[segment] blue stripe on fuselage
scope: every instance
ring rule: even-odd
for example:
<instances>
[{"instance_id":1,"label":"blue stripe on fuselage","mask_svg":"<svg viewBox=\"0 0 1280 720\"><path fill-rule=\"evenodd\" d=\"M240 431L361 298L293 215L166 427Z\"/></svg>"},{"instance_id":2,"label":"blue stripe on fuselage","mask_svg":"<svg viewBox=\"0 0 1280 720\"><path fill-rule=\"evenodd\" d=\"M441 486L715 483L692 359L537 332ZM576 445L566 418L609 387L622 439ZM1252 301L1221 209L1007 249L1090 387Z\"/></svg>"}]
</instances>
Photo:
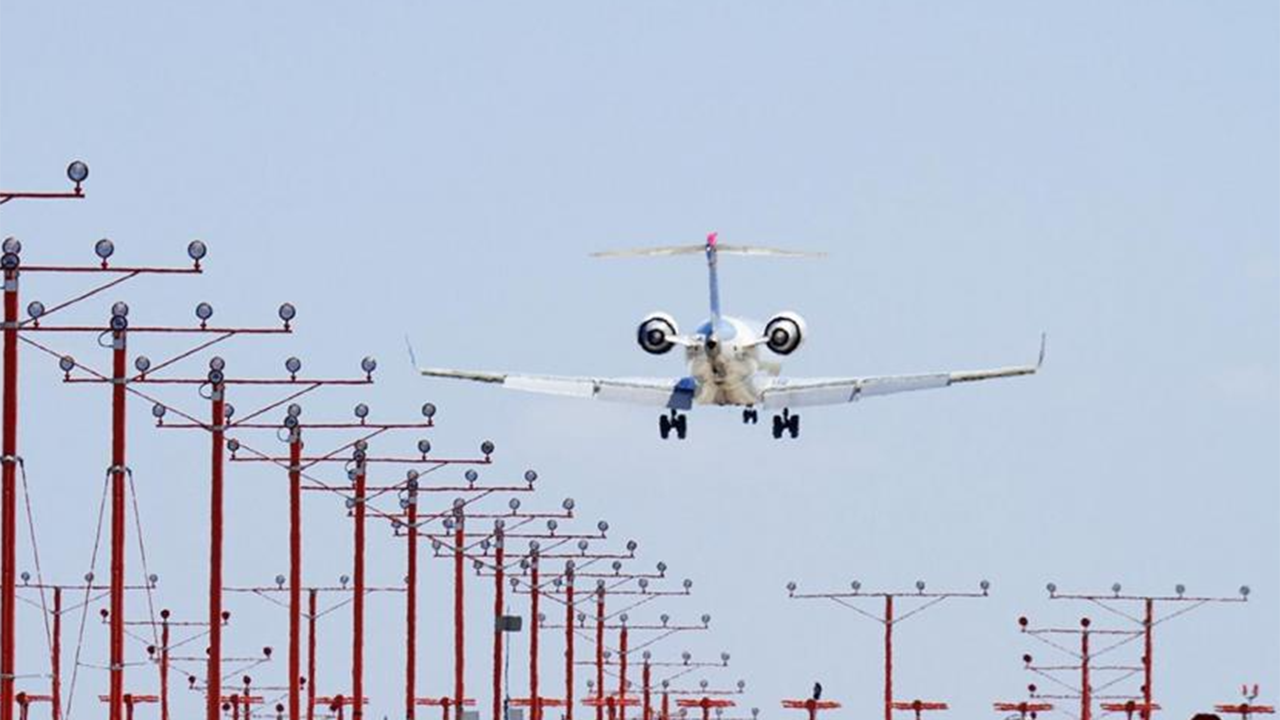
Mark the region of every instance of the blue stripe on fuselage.
<instances>
[{"instance_id":1,"label":"blue stripe on fuselage","mask_svg":"<svg viewBox=\"0 0 1280 720\"><path fill-rule=\"evenodd\" d=\"M732 323L724 319L719 319L714 324L714 334L717 340L721 342L726 342L731 341L737 336L737 327ZM713 321L707 321L697 328L696 332L704 337L709 338L713 335Z\"/></svg>"}]
</instances>

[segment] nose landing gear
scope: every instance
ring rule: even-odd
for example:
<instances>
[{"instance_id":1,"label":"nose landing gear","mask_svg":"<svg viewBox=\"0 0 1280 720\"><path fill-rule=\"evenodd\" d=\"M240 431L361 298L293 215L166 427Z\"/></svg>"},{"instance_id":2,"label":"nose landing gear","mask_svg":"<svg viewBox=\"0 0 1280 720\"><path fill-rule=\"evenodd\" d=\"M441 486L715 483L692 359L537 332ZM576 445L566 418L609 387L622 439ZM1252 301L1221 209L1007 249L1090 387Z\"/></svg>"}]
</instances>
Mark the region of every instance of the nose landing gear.
<instances>
[{"instance_id":1,"label":"nose landing gear","mask_svg":"<svg viewBox=\"0 0 1280 720\"><path fill-rule=\"evenodd\" d=\"M744 425L745 424L751 424L753 425L758 423L758 411L753 408L747 408L742 411Z\"/></svg>"},{"instance_id":2,"label":"nose landing gear","mask_svg":"<svg viewBox=\"0 0 1280 720\"><path fill-rule=\"evenodd\" d=\"M687 430L687 416L672 409L669 415L662 415L659 419L659 425L660 435L663 440L668 439L673 429L678 439L682 440L686 438Z\"/></svg>"},{"instance_id":3,"label":"nose landing gear","mask_svg":"<svg viewBox=\"0 0 1280 720\"><path fill-rule=\"evenodd\" d=\"M791 414L788 409L784 408L782 414L773 416L772 432L774 439L781 439L785 433L789 433L790 437L794 439L798 437L800 429L800 416Z\"/></svg>"}]
</instances>

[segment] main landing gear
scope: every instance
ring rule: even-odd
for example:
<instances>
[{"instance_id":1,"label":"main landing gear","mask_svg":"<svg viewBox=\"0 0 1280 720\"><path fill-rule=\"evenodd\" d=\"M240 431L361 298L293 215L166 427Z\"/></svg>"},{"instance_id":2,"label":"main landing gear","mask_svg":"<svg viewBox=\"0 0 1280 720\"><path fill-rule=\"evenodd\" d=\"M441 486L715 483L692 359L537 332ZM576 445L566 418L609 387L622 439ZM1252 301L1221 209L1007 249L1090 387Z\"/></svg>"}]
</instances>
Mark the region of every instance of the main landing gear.
<instances>
[{"instance_id":1,"label":"main landing gear","mask_svg":"<svg viewBox=\"0 0 1280 720\"><path fill-rule=\"evenodd\" d=\"M662 439L668 439L673 429L675 431L677 438L682 440L686 438L687 428L687 416L672 409L669 415L662 415L659 419L659 428Z\"/></svg>"},{"instance_id":2,"label":"main landing gear","mask_svg":"<svg viewBox=\"0 0 1280 720\"><path fill-rule=\"evenodd\" d=\"M784 432L789 433L791 438L798 438L800 427L800 416L791 414L788 409L784 408L782 414L773 416L772 432L774 439L782 439Z\"/></svg>"}]
</instances>

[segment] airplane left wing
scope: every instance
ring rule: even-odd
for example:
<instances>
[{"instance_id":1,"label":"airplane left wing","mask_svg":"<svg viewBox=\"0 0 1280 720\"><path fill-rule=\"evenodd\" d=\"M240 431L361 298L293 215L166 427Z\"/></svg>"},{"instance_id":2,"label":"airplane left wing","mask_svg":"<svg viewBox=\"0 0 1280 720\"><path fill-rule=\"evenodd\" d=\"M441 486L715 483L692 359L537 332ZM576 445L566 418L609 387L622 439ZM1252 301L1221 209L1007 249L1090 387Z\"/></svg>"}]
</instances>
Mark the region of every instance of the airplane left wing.
<instances>
[{"instance_id":1,"label":"airplane left wing","mask_svg":"<svg viewBox=\"0 0 1280 720\"><path fill-rule=\"evenodd\" d=\"M983 370L856 378L772 379L761 391L761 405L766 409L850 403L863 398L911 391L941 388L960 383L1035 374L1043 363L1045 351L1045 339L1042 335L1039 356L1035 364Z\"/></svg>"},{"instance_id":2,"label":"airplane left wing","mask_svg":"<svg viewBox=\"0 0 1280 720\"><path fill-rule=\"evenodd\" d=\"M527 392L625 403L648 406L687 409L691 408L697 385L692 378L601 378L498 373L437 368L419 368L420 374L424 376L458 379L499 385L505 388Z\"/></svg>"}]
</instances>

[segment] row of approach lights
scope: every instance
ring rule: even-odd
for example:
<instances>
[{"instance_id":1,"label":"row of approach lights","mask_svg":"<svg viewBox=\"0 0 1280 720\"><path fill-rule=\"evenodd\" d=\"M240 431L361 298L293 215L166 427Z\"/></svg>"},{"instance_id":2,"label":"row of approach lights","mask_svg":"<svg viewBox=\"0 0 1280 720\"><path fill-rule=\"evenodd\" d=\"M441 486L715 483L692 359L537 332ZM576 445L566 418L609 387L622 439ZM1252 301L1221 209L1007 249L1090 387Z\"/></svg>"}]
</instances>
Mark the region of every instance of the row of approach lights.
<instances>
[{"instance_id":1,"label":"row of approach lights","mask_svg":"<svg viewBox=\"0 0 1280 720\"><path fill-rule=\"evenodd\" d=\"M1251 589L1248 585L1243 585L1237 590L1241 598L1246 598L1250 595ZM1055 583L1050 582L1045 587L1051 597L1056 596L1058 587ZM1177 584L1174 589L1177 596L1183 598L1187 589L1184 584ZM988 594L990 587L990 581L983 580L978 584L984 595ZM1122 591L1122 584L1114 583L1110 589L1114 596L1119 597ZM860 581L854 580L849 584L854 594L859 593L862 587ZM916 592L923 593L926 588L924 581L916 581L915 586ZM797 585L794 581L787 583L786 588L792 595L797 589Z\"/></svg>"},{"instance_id":2,"label":"row of approach lights","mask_svg":"<svg viewBox=\"0 0 1280 720\"><path fill-rule=\"evenodd\" d=\"M128 328L128 316L130 309L127 303L118 300L111 308L111 315L110 326L112 330L123 331ZM286 330L290 329L291 322L296 316L297 312L295 306L287 302L280 305L277 312L278 316L284 324ZM196 316L200 321L200 329L207 329L207 321L213 316L213 308L208 302L200 302L195 309ZM28 315L33 322L37 322L47 312L43 303L39 301L32 301L27 308ZM376 361L372 358L365 358L361 365L367 373L371 373L376 367ZM297 370L301 370L301 362L297 361L288 363L297 365ZM291 370L291 374L296 375L296 370ZM145 368L139 367L140 372ZM297 359L291 358L291 362Z\"/></svg>"},{"instance_id":3,"label":"row of approach lights","mask_svg":"<svg viewBox=\"0 0 1280 720\"><path fill-rule=\"evenodd\" d=\"M5 193L0 196L0 204L17 197L52 197L56 198L75 197L83 197L82 183L86 180L89 174L89 168L85 162L77 160L72 162L67 166L66 173L67 177L75 184L71 193Z\"/></svg>"},{"instance_id":4,"label":"row of approach lights","mask_svg":"<svg viewBox=\"0 0 1280 720\"><path fill-rule=\"evenodd\" d=\"M984 596L988 594L991 586L990 582L986 580L979 581L979 588ZM855 580L850 583L851 590L856 594L861 592L862 586L861 581ZM915 588L918 593L924 593L926 589L926 584L922 579L915 582ZM796 582L792 581L787 583L786 588L789 594L794 594L798 587Z\"/></svg>"},{"instance_id":5,"label":"row of approach lights","mask_svg":"<svg viewBox=\"0 0 1280 720\"><path fill-rule=\"evenodd\" d=\"M10 236L3 241L3 258L0 262L4 269L16 269L20 264L21 243L17 238ZM109 268L109 259L114 255L115 249L114 241L104 238L97 241L94 246L95 255L99 258L102 269ZM188 257L192 260L196 269L200 269L200 263L207 254L208 248L202 240L192 240L187 247Z\"/></svg>"},{"instance_id":6,"label":"row of approach lights","mask_svg":"<svg viewBox=\"0 0 1280 720\"><path fill-rule=\"evenodd\" d=\"M1247 599L1251 592L1251 588L1247 585L1243 585L1237 590L1242 599ZM1185 594L1188 588L1183 584L1179 583L1175 586L1174 590L1177 596L1181 599ZM1058 587L1055 583L1051 582L1046 585L1046 590L1052 598L1057 595ZM1122 590L1122 585L1118 582L1112 584L1110 589L1115 597L1120 597Z\"/></svg>"},{"instance_id":7,"label":"row of approach lights","mask_svg":"<svg viewBox=\"0 0 1280 720\"><path fill-rule=\"evenodd\" d=\"M122 301L118 301L111 306L111 318L109 322L111 330L122 332L129 327L128 317L130 310L128 304ZM224 379L225 361L220 356L210 359L209 382L213 384L221 383ZM287 331L297 312L295 306L287 302L278 307L278 316L283 322ZM36 323L45 313L45 306L39 301L34 301L29 304L27 309L29 317ZM290 374L290 379L295 381L302 366L301 360L295 357L291 357L286 360L285 365ZM201 328L205 329L205 322L212 314L212 307L205 302L197 306L197 315L201 320ZM143 354L135 358L135 367L139 373L145 374L151 367L151 360ZM73 356L63 355L59 362L60 369L65 373L70 373L77 365ZM372 357L365 357L360 364L369 380L373 372L377 367L377 360Z\"/></svg>"}]
</instances>

